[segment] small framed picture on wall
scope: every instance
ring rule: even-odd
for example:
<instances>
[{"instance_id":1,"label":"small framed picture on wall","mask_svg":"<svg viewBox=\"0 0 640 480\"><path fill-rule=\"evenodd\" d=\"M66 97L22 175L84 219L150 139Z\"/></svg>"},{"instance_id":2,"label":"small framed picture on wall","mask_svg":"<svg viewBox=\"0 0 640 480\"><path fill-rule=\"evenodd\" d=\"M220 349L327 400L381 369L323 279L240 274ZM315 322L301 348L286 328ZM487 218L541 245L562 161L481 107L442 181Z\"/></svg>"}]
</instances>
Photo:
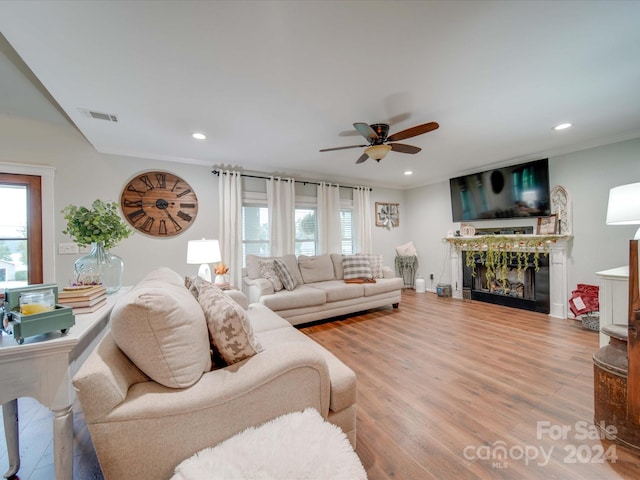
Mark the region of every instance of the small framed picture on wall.
<instances>
[{"instance_id":1,"label":"small framed picture on wall","mask_svg":"<svg viewBox=\"0 0 640 480\"><path fill-rule=\"evenodd\" d=\"M553 214L547 217L542 217L538 218L537 229L537 235L552 235L557 234L557 214Z\"/></svg>"},{"instance_id":2,"label":"small framed picture on wall","mask_svg":"<svg viewBox=\"0 0 640 480\"><path fill-rule=\"evenodd\" d=\"M375 202L375 216L376 226L384 227L390 229L390 228L399 226L399 204L395 203L389 203Z\"/></svg>"}]
</instances>

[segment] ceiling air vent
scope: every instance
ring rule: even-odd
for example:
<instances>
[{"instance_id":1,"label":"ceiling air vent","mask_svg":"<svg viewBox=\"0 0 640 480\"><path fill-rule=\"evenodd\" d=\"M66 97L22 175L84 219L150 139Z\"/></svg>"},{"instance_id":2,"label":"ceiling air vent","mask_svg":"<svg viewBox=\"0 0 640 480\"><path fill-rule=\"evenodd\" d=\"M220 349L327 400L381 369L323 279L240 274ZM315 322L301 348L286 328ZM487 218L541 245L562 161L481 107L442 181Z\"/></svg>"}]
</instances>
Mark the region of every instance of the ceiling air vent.
<instances>
[{"instance_id":1,"label":"ceiling air vent","mask_svg":"<svg viewBox=\"0 0 640 480\"><path fill-rule=\"evenodd\" d=\"M80 111L90 118L108 121L116 123L119 121L117 115L113 114L106 113L93 111L92 110L80 109Z\"/></svg>"}]
</instances>

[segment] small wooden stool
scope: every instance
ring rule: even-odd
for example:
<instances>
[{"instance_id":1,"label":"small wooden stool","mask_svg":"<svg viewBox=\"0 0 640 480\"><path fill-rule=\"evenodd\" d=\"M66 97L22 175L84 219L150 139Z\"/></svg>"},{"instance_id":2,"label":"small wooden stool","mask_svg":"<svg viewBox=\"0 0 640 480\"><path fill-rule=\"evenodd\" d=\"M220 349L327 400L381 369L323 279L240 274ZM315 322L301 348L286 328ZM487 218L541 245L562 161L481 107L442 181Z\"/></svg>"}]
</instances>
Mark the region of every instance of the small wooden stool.
<instances>
[{"instance_id":1,"label":"small wooden stool","mask_svg":"<svg viewBox=\"0 0 640 480\"><path fill-rule=\"evenodd\" d=\"M610 343L596 351L593 356L594 368L594 425L607 427L614 426L617 430L617 434L614 439L617 442L631 447L640 449L640 425L628 417L627 408L628 355L627 351L628 325L614 324L604 326L601 331L610 337Z\"/></svg>"}]
</instances>

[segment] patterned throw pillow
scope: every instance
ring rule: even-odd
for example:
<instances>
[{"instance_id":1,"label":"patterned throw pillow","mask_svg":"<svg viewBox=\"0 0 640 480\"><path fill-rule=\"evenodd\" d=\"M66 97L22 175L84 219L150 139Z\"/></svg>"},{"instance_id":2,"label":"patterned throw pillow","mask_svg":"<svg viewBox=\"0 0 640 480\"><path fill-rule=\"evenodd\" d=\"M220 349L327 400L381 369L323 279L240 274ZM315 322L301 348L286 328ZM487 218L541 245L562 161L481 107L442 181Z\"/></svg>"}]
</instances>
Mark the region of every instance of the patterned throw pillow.
<instances>
[{"instance_id":1,"label":"patterned throw pillow","mask_svg":"<svg viewBox=\"0 0 640 480\"><path fill-rule=\"evenodd\" d=\"M373 278L377 278L379 279L384 278L383 271L383 256L374 254L366 254L365 256L368 258L372 272Z\"/></svg>"},{"instance_id":2,"label":"patterned throw pillow","mask_svg":"<svg viewBox=\"0 0 640 480\"><path fill-rule=\"evenodd\" d=\"M261 277L268 279L272 284L275 292L282 290L284 287L276 269L274 265L274 259L264 259L258 260L258 266L260 273Z\"/></svg>"},{"instance_id":3,"label":"patterned throw pillow","mask_svg":"<svg viewBox=\"0 0 640 480\"><path fill-rule=\"evenodd\" d=\"M204 313L208 328L211 342L228 365L244 360L262 351L263 347L255 337L251 325L243 308L216 286L211 283L197 278L194 286L197 292L197 299Z\"/></svg>"},{"instance_id":4,"label":"patterned throw pillow","mask_svg":"<svg viewBox=\"0 0 640 480\"><path fill-rule=\"evenodd\" d=\"M274 262L274 267L283 285L286 290L291 291L295 289L297 285L297 281L292 276L283 260L275 259Z\"/></svg>"},{"instance_id":5,"label":"patterned throw pillow","mask_svg":"<svg viewBox=\"0 0 640 480\"><path fill-rule=\"evenodd\" d=\"M345 255L343 258L342 263L344 271L344 280L357 279L369 279L373 278L372 272L368 258L363 255Z\"/></svg>"}]
</instances>

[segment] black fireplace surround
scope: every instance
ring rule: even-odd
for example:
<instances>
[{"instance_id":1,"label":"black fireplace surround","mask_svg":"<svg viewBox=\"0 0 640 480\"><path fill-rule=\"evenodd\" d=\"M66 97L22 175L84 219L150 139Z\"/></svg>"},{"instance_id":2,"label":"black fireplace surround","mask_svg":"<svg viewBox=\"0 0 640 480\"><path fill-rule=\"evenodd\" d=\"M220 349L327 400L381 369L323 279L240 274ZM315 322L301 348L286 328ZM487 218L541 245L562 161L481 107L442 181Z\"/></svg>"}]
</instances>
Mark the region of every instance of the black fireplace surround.
<instances>
[{"instance_id":1,"label":"black fireplace surround","mask_svg":"<svg viewBox=\"0 0 640 480\"><path fill-rule=\"evenodd\" d=\"M486 268L483 264L479 254L471 252L463 252L462 262L463 266L463 286L465 290L470 290L471 299L500 305L548 314L550 310L549 260L547 255L541 254L538 258L538 269L536 272L533 260L533 253L529 254L526 268L518 278L517 275L517 260L508 268L513 269L506 281L493 278L486 279ZM475 277L471 267L467 265L466 259L467 255L475 255Z\"/></svg>"}]
</instances>

